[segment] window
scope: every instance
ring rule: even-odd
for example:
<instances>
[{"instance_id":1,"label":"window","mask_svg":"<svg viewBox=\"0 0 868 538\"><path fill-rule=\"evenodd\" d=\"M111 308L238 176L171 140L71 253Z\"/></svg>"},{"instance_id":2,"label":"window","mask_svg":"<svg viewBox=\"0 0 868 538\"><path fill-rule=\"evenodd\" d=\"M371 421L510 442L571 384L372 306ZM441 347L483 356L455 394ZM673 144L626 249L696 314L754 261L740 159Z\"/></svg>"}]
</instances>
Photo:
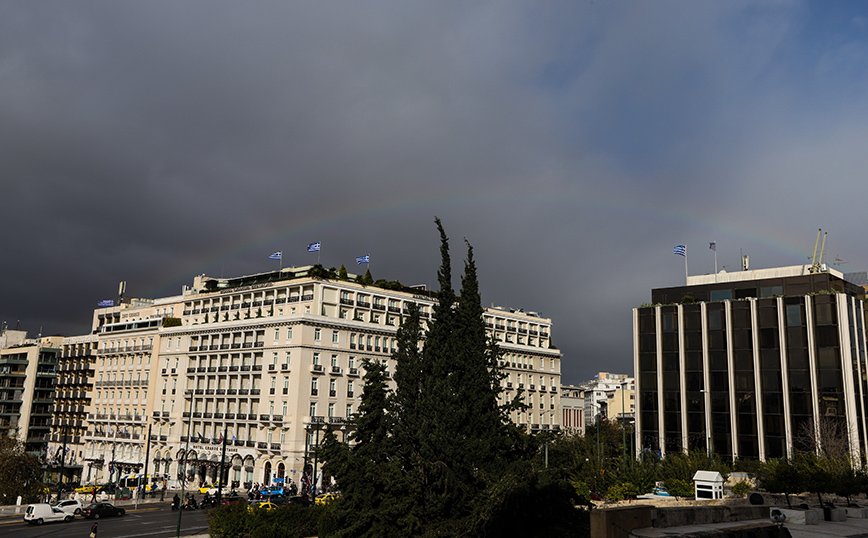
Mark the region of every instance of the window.
<instances>
[{"instance_id":1,"label":"window","mask_svg":"<svg viewBox=\"0 0 868 538\"><path fill-rule=\"evenodd\" d=\"M285 364L290 364L290 361L291 355L290 351L286 351L285 354Z\"/></svg>"},{"instance_id":2,"label":"window","mask_svg":"<svg viewBox=\"0 0 868 538\"><path fill-rule=\"evenodd\" d=\"M338 355L333 354L331 357L331 366L334 367L338 366Z\"/></svg>"},{"instance_id":3,"label":"window","mask_svg":"<svg viewBox=\"0 0 868 538\"><path fill-rule=\"evenodd\" d=\"M335 408L335 404L333 403L329 403L328 408L328 416L330 417L334 417Z\"/></svg>"},{"instance_id":4,"label":"window","mask_svg":"<svg viewBox=\"0 0 868 538\"><path fill-rule=\"evenodd\" d=\"M309 409L309 413L311 417L316 416L317 408L317 403L315 402L311 402L310 405Z\"/></svg>"},{"instance_id":5,"label":"window","mask_svg":"<svg viewBox=\"0 0 868 538\"><path fill-rule=\"evenodd\" d=\"M274 333L274 340L276 343L279 339L279 335L280 333L279 329L276 329Z\"/></svg>"},{"instance_id":6,"label":"window","mask_svg":"<svg viewBox=\"0 0 868 538\"><path fill-rule=\"evenodd\" d=\"M292 328L290 327L288 328L287 329L287 333L286 337L287 341L291 341L292 337Z\"/></svg>"},{"instance_id":7,"label":"window","mask_svg":"<svg viewBox=\"0 0 868 538\"><path fill-rule=\"evenodd\" d=\"M314 353L313 356L313 364L315 365L319 365L320 363L320 354L318 353Z\"/></svg>"},{"instance_id":8,"label":"window","mask_svg":"<svg viewBox=\"0 0 868 538\"><path fill-rule=\"evenodd\" d=\"M314 396L318 390L318 378L314 377L311 381L311 391Z\"/></svg>"},{"instance_id":9,"label":"window","mask_svg":"<svg viewBox=\"0 0 868 538\"><path fill-rule=\"evenodd\" d=\"M332 343L338 343L339 339L339 335L338 331L333 331L332 334Z\"/></svg>"},{"instance_id":10,"label":"window","mask_svg":"<svg viewBox=\"0 0 868 538\"><path fill-rule=\"evenodd\" d=\"M330 390L332 393L336 391L336 381L335 379L331 379L330 382Z\"/></svg>"},{"instance_id":11,"label":"window","mask_svg":"<svg viewBox=\"0 0 868 538\"><path fill-rule=\"evenodd\" d=\"M321 329L317 328L316 328L314 332L314 340L316 341L320 341L321 339Z\"/></svg>"},{"instance_id":12,"label":"window","mask_svg":"<svg viewBox=\"0 0 868 538\"><path fill-rule=\"evenodd\" d=\"M349 359L349 368L355 368L355 358L354 356L350 356Z\"/></svg>"},{"instance_id":13,"label":"window","mask_svg":"<svg viewBox=\"0 0 868 538\"><path fill-rule=\"evenodd\" d=\"M353 394L354 384L355 383L351 380L350 379L347 383L347 389L348 395Z\"/></svg>"},{"instance_id":14,"label":"window","mask_svg":"<svg viewBox=\"0 0 868 538\"><path fill-rule=\"evenodd\" d=\"M349 418L352 416L353 412L353 408L352 404L347 404L346 407L346 417Z\"/></svg>"}]
</instances>

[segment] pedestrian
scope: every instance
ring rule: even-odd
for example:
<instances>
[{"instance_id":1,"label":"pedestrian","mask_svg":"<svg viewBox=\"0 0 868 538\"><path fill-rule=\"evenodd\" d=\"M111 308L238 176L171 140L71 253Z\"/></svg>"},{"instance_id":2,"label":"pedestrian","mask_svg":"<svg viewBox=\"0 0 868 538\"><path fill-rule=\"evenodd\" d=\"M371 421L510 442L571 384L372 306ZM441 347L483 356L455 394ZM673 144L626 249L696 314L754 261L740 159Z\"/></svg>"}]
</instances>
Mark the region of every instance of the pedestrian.
<instances>
[{"instance_id":1,"label":"pedestrian","mask_svg":"<svg viewBox=\"0 0 868 538\"><path fill-rule=\"evenodd\" d=\"M92 492L92 499L91 501L92 503L96 503L97 495L97 488L95 485Z\"/></svg>"},{"instance_id":2,"label":"pedestrian","mask_svg":"<svg viewBox=\"0 0 868 538\"><path fill-rule=\"evenodd\" d=\"M91 527L90 538L97 538L98 524L97 522L94 522L93 526Z\"/></svg>"}]
</instances>

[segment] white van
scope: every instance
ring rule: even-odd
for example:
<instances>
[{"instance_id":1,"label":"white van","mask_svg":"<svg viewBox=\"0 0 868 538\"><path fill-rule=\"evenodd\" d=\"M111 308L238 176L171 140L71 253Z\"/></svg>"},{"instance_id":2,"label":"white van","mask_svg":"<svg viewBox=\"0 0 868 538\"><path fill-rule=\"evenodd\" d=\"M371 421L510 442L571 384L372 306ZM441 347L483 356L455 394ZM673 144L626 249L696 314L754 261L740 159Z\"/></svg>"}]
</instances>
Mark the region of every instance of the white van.
<instances>
[{"instance_id":1,"label":"white van","mask_svg":"<svg viewBox=\"0 0 868 538\"><path fill-rule=\"evenodd\" d=\"M48 504L42 503L40 504L32 504L27 506L24 517L24 521L28 523L39 525L43 524L44 522L63 521L69 522L73 520L75 516L65 512L59 508L53 507Z\"/></svg>"}]
</instances>

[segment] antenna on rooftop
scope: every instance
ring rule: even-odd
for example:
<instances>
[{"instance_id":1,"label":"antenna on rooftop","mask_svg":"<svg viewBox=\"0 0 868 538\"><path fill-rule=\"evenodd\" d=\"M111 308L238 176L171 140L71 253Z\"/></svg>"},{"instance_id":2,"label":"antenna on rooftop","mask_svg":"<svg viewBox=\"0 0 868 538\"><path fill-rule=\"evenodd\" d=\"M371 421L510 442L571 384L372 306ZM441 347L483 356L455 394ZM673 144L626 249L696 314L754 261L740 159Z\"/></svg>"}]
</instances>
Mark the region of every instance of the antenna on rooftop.
<instances>
[{"instance_id":1,"label":"antenna on rooftop","mask_svg":"<svg viewBox=\"0 0 868 538\"><path fill-rule=\"evenodd\" d=\"M822 263L822 259L825 243L827 232L823 233L823 240L822 245L820 248L820 254L818 259L817 254L817 248L819 243L820 235L823 229L818 229L817 237L815 243L814 253L812 257L812 262L811 267L809 273L816 273L821 271Z\"/></svg>"},{"instance_id":2,"label":"antenna on rooftop","mask_svg":"<svg viewBox=\"0 0 868 538\"><path fill-rule=\"evenodd\" d=\"M833 263L834 266L839 267L844 264L849 263L838 256L836 255L835 259Z\"/></svg>"}]
</instances>

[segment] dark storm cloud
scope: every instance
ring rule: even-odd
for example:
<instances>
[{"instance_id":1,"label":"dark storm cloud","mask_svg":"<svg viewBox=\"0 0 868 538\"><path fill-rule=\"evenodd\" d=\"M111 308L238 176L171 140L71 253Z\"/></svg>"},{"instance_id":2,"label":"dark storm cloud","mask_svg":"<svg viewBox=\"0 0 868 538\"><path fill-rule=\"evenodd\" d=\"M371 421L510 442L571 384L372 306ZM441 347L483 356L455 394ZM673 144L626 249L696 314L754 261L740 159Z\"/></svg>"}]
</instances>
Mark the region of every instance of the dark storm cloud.
<instances>
[{"instance_id":1,"label":"dark storm cloud","mask_svg":"<svg viewBox=\"0 0 868 538\"><path fill-rule=\"evenodd\" d=\"M865 13L796 2L581 3L191 2L0 2L0 220L5 234L0 262L0 317L32 331L74 334L86 331L95 301L114 296L118 280L127 280L130 295L175 294L198 273L234 275L271 269L268 253L284 249L285 265L312 263L304 244L323 240L322 263L355 270L354 257L371 253L374 276L429 285L436 280L437 237L431 221L438 214L450 233L457 274L466 236L475 246L484 301L538 311L554 320L553 340L564 353L564 382L576 382L603 368L631 372L630 309L650 299L650 288L682 283L684 265L670 253L675 243L689 244L691 274L714 269L706 242L717 239L721 267L735 268L741 247L751 254L754 267L802 263L818 226L831 229L830 242L852 270L866 269L858 222L864 188L868 63L865 53Z\"/></svg>"}]
</instances>

